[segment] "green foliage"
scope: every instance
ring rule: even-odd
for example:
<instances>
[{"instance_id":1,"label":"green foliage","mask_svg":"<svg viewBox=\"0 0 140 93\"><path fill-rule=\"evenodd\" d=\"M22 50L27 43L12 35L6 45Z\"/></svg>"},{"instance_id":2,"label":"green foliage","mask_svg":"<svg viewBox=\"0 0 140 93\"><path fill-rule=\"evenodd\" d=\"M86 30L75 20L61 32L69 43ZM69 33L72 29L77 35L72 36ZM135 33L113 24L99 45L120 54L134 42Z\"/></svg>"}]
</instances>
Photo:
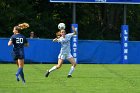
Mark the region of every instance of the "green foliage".
<instances>
[{"instance_id":1,"label":"green foliage","mask_svg":"<svg viewBox=\"0 0 140 93\"><path fill-rule=\"evenodd\" d=\"M70 32L70 26L72 23L72 14L73 4L69 3L51 3L47 0L0 0L0 37L10 37L12 34L12 30L14 26L20 24L18 23L26 22L30 24L30 28L23 31L23 35L24 33L28 38L31 31L34 31L38 37L43 38L53 38L55 37L55 33L58 31L57 26L58 23L63 22L66 24L66 28L67 32ZM85 4L76 4L76 21L79 26L79 39L86 39L105 40L120 40L121 26L123 23L123 5L115 4L87 4L83 3ZM127 5L127 23L130 27L130 40L140 40L139 34L140 34L139 28L140 30L139 21L140 20L139 11L140 5Z\"/></svg>"}]
</instances>

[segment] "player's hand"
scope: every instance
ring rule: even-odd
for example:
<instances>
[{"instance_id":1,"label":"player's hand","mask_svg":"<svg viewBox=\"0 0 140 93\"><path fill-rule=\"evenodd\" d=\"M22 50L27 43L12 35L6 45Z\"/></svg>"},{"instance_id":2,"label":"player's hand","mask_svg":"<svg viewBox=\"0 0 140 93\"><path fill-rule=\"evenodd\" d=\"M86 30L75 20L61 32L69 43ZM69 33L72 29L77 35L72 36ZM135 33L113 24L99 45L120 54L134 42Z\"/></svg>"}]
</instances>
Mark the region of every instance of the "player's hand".
<instances>
[{"instance_id":1,"label":"player's hand","mask_svg":"<svg viewBox=\"0 0 140 93\"><path fill-rule=\"evenodd\" d=\"M73 26L72 25L72 30L75 31L75 27Z\"/></svg>"},{"instance_id":2,"label":"player's hand","mask_svg":"<svg viewBox=\"0 0 140 93\"><path fill-rule=\"evenodd\" d=\"M74 26L72 26L72 29L75 36L77 33Z\"/></svg>"},{"instance_id":3,"label":"player's hand","mask_svg":"<svg viewBox=\"0 0 140 93\"><path fill-rule=\"evenodd\" d=\"M54 40L53 38L53 42L57 42L58 41L56 37Z\"/></svg>"}]
</instances>

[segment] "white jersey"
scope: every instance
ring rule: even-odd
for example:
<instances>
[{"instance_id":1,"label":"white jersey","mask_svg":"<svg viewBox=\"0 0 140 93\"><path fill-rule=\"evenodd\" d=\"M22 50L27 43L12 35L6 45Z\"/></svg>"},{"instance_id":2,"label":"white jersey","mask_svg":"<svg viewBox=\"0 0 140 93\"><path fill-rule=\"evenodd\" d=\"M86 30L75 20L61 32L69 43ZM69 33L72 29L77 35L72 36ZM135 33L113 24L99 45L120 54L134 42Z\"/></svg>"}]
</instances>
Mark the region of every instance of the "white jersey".
<instances>
[{"instance_id":1,"label":"white jersey","mask_svg":"<svg viewBox=\"0 0 140 93\"><path fill-rule=\"evenodd\" d=\"M75 34L73 33L68 33L70 34L66 34L65 37L64 39L64 37L60 37L58 40L58 42L62 43L61 44L61 47L60 54L63 54L61 55L66 54L72 53L71 52L70 45L70 41L71 37Z\"/></svg>"}]
</instances>

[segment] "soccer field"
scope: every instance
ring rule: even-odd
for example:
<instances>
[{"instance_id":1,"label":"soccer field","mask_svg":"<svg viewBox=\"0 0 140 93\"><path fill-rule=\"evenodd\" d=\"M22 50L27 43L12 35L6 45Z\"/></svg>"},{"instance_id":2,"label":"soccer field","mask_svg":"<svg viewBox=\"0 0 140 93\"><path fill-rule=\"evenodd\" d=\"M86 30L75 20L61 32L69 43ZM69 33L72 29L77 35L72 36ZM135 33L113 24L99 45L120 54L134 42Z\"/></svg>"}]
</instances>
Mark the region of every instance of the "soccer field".
<instances>
[{"instance_id":1,"label":"soccer field","mask_svg":"<svg viewBox=\"0 0 140 93\"><path fill-rule=\"evenodd\" d=\"M48 78L45 78L44 75L47 69L51 68L54 64L25 64L24 70L25 74L26 83L24 86L21 81L17 82L15 78L15 73L17 69L16 65L14 64L0 64L0 93L140 93L140 65L136 64L137 65L127 64L117 64L113 65L109 64L78 64L72 78L67 78L67 74L70 68L70 64L64 64L61 69L60 69L56 71L52 72Z\"/></svg>"}]
</instances>

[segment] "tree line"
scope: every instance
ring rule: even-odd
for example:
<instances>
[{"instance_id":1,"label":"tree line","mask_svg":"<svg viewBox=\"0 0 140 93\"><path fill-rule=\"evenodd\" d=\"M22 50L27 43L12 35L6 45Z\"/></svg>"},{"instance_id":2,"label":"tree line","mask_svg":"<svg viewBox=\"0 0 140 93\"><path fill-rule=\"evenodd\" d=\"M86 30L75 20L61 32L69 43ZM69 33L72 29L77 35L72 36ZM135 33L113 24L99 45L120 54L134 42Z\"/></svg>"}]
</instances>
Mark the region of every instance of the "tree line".
<instances>
[{"instance_id":1,"label":"tree line","mask_svg":"<svg viewBox=\"0 0 140 93\"><path fill-rule=\"evenodd\" d=\"M30 28L23 31L21 32L27 37L29 37L29 33L32 31L36 32L37 37L44 38L55 38L55 34L58 30L57 26L59 22L64 22L66 25L66 29L68 34L70 31L70 27L73 22L72 23L72 18L73 4L71 3L51 3L47 0L0 0L0 37L9 37L12 35L12 31L14 26L20 24L18 23L26 22L30 24ZM87 4L77 3L76 6L76 23L77 23L79 27L79 31L78 36L79 34L79 39L101 40L120 40L121 26L123 23L123 4ZM129 25L129 40L133 40L137 41L140 40L140 35L139 37L140 31L140 21L140 5L127 5L127 25Z\"/></svg>"}]
</instances>

